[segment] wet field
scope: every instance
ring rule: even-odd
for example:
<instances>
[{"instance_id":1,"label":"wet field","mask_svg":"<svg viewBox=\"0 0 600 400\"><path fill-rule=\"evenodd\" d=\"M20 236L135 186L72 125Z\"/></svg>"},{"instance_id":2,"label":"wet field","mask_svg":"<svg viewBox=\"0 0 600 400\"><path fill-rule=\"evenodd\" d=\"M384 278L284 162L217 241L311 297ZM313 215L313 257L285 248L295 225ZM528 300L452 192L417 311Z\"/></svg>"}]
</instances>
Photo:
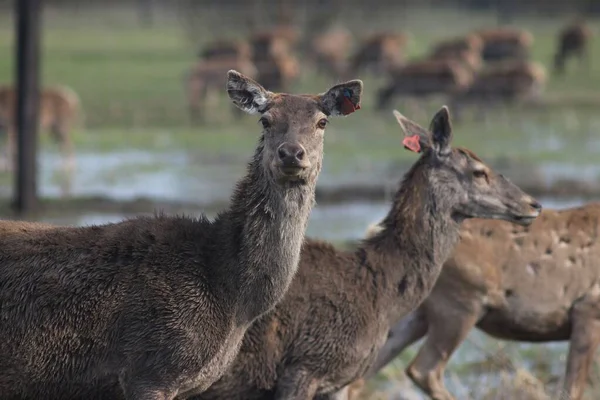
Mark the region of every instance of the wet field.
<instances>
[{"instance_id":1,"label":"wet field","mask_svg":"<svg viewBox=\"0 0 600 400\"><path fill-rule=\"evenodd\" d=\"M42 137L40 156L40 192L45 209L30 219L68 225L86 225L116 222L126 217L160 210L197 215L204 210L209 217L226 206L234 183L243 173L260 131L256 118L248 115L238 122L231 121L228 101L221 95L205 125L191 126L186 111L182 74L193 63L200 42L212 36L201 25L197 40L190 40L172 16L163 18L152 31L132 25L127 13L115 12L90 16L86 12L50 9L47 14L43 72L44 84L68 84L80 94L86 119L73 133L76 149L77 169L72 173L63 172L61 155L48 137ZM537 197L545 208L573 207L600 198L600 61L594 61L589 71L572 70L562 79L551 76L542 103L494 109L485 115L465 114L465 119L454 124L455 143L472 149L494 168ZM417 156L401 148L402 133L389 110L381 113L373 110L375 90L383 83L378 76L364 75L365 93L361 111L349 117L333 120L327 130L323 171L318 182L317 205L312 212L307 235L328 240L341 246L361 237L368 225L378 221L386 214L394 187ZM503 371L526 370L541 380L536 383L551 388L563 374L566 344L522 344L497 341L474 331L451 359L445 383L458 399L484 399L485 389L497 386ZM466 15L454 11L442 12L418 11L402 21L402 28L413 33L410 56L422 55L434 40L493 23L493 16L482 14ZM401 373L419 346L412 346L375 380L373 399L424 399ZM536 38L532 58L549 66L556 32L565 20L557 19L518 19L514 24L531 30ZM12 75L13 29L7 17L0 16L0 81L7 81ZM424 126L446 99L432 99L417 110L398 100L394 107ZM321 92L336 82L306 69L292 90L296 92ZM0 218L14 218L6 206L13 190L10 173L0 173ZM377 24L378 29L397 27L393 15ZM600 60L600 47L596 41L591 60ZM598 385L600 372L596 364L590 378Z\"/></svg>"}]
</instances>

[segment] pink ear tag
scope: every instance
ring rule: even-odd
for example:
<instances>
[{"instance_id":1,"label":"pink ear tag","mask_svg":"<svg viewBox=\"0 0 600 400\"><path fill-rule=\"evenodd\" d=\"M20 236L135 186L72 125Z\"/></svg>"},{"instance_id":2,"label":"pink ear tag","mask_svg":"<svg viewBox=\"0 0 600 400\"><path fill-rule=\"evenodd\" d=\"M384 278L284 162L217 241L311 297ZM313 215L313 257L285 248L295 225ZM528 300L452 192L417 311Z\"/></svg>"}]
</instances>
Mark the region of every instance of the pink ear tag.
<instances>
[{"instance_id":1,"label":"pink ear tag","mask_svg":"<svg viewBox=\"0 0 600 400\"><path fill-rule=\"evenodd\" d=\"M350 100L352 95L349 89L345 88L343 94L343 98L341 106L341 112L343 115L347 115L352 113L361 108L359 104L354 105L352 101Z\"/></svg>"},{"instance_id":2,"label":"pink ear tag","mask_svg":"<svg viewBox=\"0 0 600 400\"><path fill-rule=\"evenodd\" d=\"M416 153L420 153L421 151L421 147L419 141L419 135L414 135L412 136L408 136L403 139L403 144L405 148Z\"/></svg>"}]
</instances>

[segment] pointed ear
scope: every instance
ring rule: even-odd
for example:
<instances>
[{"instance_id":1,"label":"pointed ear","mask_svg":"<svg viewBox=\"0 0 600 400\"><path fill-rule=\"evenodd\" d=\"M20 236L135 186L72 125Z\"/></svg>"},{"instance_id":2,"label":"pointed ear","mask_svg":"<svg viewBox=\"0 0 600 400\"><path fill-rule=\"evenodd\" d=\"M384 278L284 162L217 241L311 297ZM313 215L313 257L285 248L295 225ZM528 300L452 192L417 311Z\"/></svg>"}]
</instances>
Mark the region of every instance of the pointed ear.
<instances>
[{"instance_id":1,"label":"pointed ear","mask_svg":"<svg viewBox=\"0 0 600 400\"><path fill-rule=\"evenodd\" d=\"M396 110L392 110L397 121L404 133L405 137L403 140L404 147L414 152L419 153L423 152L426 149L431 147L429 132L418 124L408 119Z\"/></svg>"},{"instance_id":2,"label":"pointed ear","mask_svg":"<svg viewBox=\"0 0 600 400\"><path fill-rule=\"evenodd\" d=\"M235 105L242 110L250 114L262 113L267 108L271 101L273 94L258 83L252 79L234 70L230 70L228 73L227 85L226 86L228 95Z\"/></svg>"},{"instance_id":3,"label":"pointed ear","mask_svg":"<svg viewBox=\"0 0 600 400\"><path fill-rule=\"evenodd\" d=\"M326 113L333 116L340 115L347 115L354 112L360 108L360 104L363 88L363 82L360 80L354 80L336 85L331 88L325 93L320 95L323 106Z\"/></svg>"},{"instance_id":4,"label":"pointed ear","mask_svg":"<svg viewBox=\"0 0 600 400\"><path fill-rule=\"evenodd\" d=\"M430 127L431 136L432 140L432 144L436 150L440 155L447 155L451 150L451 143L453 137L449 111L448 107L444 105L434 116L431 122Z\"/></svg>"}]
</instances>

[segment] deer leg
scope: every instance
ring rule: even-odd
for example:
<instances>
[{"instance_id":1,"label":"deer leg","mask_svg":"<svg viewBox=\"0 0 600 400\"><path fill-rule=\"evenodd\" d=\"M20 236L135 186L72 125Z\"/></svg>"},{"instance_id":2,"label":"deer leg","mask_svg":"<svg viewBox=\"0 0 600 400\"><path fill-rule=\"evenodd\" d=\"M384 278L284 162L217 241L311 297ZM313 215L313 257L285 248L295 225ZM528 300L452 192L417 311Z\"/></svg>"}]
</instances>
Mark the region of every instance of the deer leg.
<instances>
[{"instance_id":1,"label":"deer leg","mask_svg":"<svg viewBox=\"0 0 600 400\"><path fill-rule=\"evenodd\" d=\"M388 338L386 342L379 352L376 360L365 375L365 378L370 378L382 369L405 349L426 335L428 326L425 314L422 309L417 309L405 317L399 322L391 328L388 334Z\"/></svg>"},{"instance_id":2,"label":"deer leg","mask_svg":"<svg viewBox=\"0 0 600 400\"><path fill-rule=\"evenodd\" d=\"M63 157L63 164L66 171L73 171L76 165L74 149L73 143L69 133L69 128L66 124L58 123L52 127L51 132L55 140L58 144L60 146Z\"/></svg>"},{"instance_id":3,"label":"deer leg","mask_svg":"<svg viewBox=\"0 0 600 400\"><path fill-rule=\"evenodd\" d=\"M16 130L13 126L9 125L7 128L6 161L6 166L5 171L13 171L15 166L14 165L16 158L16 154L17 150L16 145Z\"/></svg>"},{"instance_id":4,"label":"deer leg","mask_svg":"<svg viewBox=\"0 0 600 400\"><path fill-rule=\"evenodd\" d=\"M466 309L450 311L445 307L446 314L438 313L433 316L428 315L429 326L426 340L420 349L416 357L407 368L407 374L413 382L434 400L454 400L453 396L448 392L443 383L443 375L447 362L452 354L465 338L479 319L479 309L475 312Z\"/></svg>"},{"instance_id":5,"label":"deer leg","mask_svg":"<svg viewBox=\"0 0 600 400\"><path fill-rule=\"evenodd\" d=\"M599 344L600 344L600 289L596 289L594 293L588 294L584 298L574 305L571 316L572 320L572 328L563 393L568 395L567 398L571 400L578 400L582 398L590 367Z\"/></svg>"},{"instance_id":6,"label":"deer leg","mask_svg":"<svg viewBox=\"0 0 600 400\"><path fill-rule=\"evenodd\" d=\"M315 397L318 386L318 381L312 377L305 371L301 369L287 369L277 383L277 385L274 400L311 400Z\"/></svg>"}]
</instances>

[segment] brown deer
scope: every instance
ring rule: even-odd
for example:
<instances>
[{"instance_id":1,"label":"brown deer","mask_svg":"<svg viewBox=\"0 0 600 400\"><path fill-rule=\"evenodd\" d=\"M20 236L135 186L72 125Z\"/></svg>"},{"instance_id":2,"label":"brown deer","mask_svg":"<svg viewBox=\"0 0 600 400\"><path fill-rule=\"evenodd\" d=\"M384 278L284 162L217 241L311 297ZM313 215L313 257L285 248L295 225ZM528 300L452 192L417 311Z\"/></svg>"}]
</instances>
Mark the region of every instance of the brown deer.
<instances>
[{"instance_id":1,"label":"brown deer","mask_svg":"<svg viewBox=\"0 0 600 400\"><path fill-rule=\"evenodd\" d=\"M315 65L318 72L324 72L336 78L345 76L347 69L347 58L352 45L353 37L347 29L340 28L336 28L323 33L313 38L310 50Z\"/></svg>"},{"instance_id":2,"label":"brown deer","mask_svg":"<svg viewBox=\"0 0 600 400\"><path fill-rule=\"evenodd\" d=\"M482 113L491 105L495 103L509 103L527 99L536 99L541 95L547 81L547 74L545 68L539 63L523 61L508 61L480 70L466 90L454 92L451 102L459 115L462 108L467 105L476 104Z\"/></svg>"},{"instance_id":3,"label":"brown deer","mask_svg":"<svg viewBox=\"0 0 600 400\"><path fill-rule=\"evenodd\" d=\"M349 69L348 73L356 74L366 69L376 73L386 73L404 64L404 52L405 48L408 43L408 35L403 33L381 32L368 37L361 45L351 57Z\"/></svg>"},{"instance_id":4,"label":"brown deer","mask_svg":"<svg viewBox=\"0 0 600 400\"><path fill-rule=\"evenodd\" d=\"M252 50L250 44L245 41L219 40L207 44L202 50L199 55L200 59L204 60L225 59L251 59L252 55Z\"/></svg>"},{"instance_id":5,"label":"brown deer","mask_svg":"<svg viewBox=\"0 0 600 400\"><path fill-rule=\"evenodd\" d=\"M251 36L250 40L253 56L252 60L257 68L258 72L258 78L269 90L285 90L289 88L289 84L299 75L299 64L293 52L293 47L296 42L286 35L280 35L276 29L275 31L260 32Z\"/></svg>"},{"instance_id":6,"label":"brown deer","mask_svg":"<svg viewBox=\"0 0 600 400\"><path fill-rule=\"evenodd\" d=\"M273 94L251 79L231 70L228 74L227 91L233 103L250 114L260 114L263 131L245 177L237 183L229 208L211 221L203 216L196 218L164 216L140 217L113 224L87 227L33 227L27 232L1 228L0 259L0 390L3 398L34 399L97 398L94 393L99 387L110 392L104 398L171 400L201 392L221 376L236 355L245 332L255 319L272 308L283 297L297 269L307 221L314 202L315 185L322 164L323 138L328 116L345 115L359 108L363 82L357 80L339 84L320 95ZM21 223L2 221L0 225L11 227Z\"/></svg>"},{"instance_id":7,"label":"brown deer","mask_svg":"<svg viewBox=\"0 0 600 400\"><path fill-rule=\"evenodd\" d=\"M472 32L481 38L483 42L482 57L484 61L489 62L512 60L524 60L528 58L530 54L530 50L534 41L533 36L529 31L513 28L494 28L492 29L486 29Z\"/></svg>"},{"instance_id":8,"label":"brown deer","mask_svg":"<svg viewBox=\"0 0 600 400\"><path fill-rule=\"evenodd\" d=\"M187 72L184 76L184 84L187 97L190 116L192 122L204 122L206 112L207 104L211 94L215 97L219 94L226 83L227 71L234 69L251 78L256 78L258 72L255 66L249 58L240 57L236 58L227 58L223 57L204 61L200 61ZM243 111L234 106L234 116L239 117L243 115Z\"/></svg>"},{"instance_id":9,"label":"brown deer","mask_svg":"<svg viewBox=\"0 0 600 400\"><path fill-rule=\"evenodd\" d=\"M431 53L432 57L440 56L450 54L458 54L467 51L471 51L477 53L481 53L483 46L483 40L477 34L468 34L468 35L447 39L439 42L432 48Z\"/></svg>"},{"instance_id":10,"label":"brown deer","mask_svg":"<svg viewBox=\"0 0 600 400\"><path fill-rule=\"evenodd\" d=\"M479 72L483 66L483 61L481 57L481 53L476 51L470 50L457 50L453 52L448 51L446 52L434 52L430 54L428 58L432 60L438 60L442 61L447 60L453 60L458 62L468 69L472 74Z\"/></svg>"},{"instance_id":11,"label":"brown deer","mask_svg":"<svg viewBox=\"0 0 600 400\"><path fill-rule=\"evenodd\" d=\"M589 52L588 47L592 37L592 30L581 20L576 20L575 22L569 25L559 32L557 43L557 48L554 59L554 66L556 74L563 74L565 70L565 65L567 60L574 56L579 59L580 65L589 60Z\"/></svg>"},{"instance_id":12,"label":"brown deer","mask_svg":"<svg viewBox=\"0 0 600 400\"><path fill-rule=\"evenodd\" d=\"M463 224L460 241L451 257L446 262L432 292L416 311L401 320L391 329L389 337L367 377L372 376L410 345L426 335L426 340L407 369L408 376L433 399L454 399L443 385L444 369L452 354L475 326L491 336L502 339L531 342L543 342L571 340L563 391L570 400L581 400L595 351L600 343L600 266L597 261L600 250L600 203L591 203L581 207L562 210L545 210L530 227L524 228L508 223L484 220L471 220ZM372 231L371 236L385 228L383 224Z\"/></svg>"},{"instance_id":13,"label":"brown deer","mask_svg":"<svg viewBox=\"0 0 600 400\"><path fill-rule=\"evenodd\" d=\"M458 60L430 60L426 59L412 62L391 72L390 80L384 87L380 89L377 95L377 108L380 110L387 108L394 97L399 97L422 98L437 95L451 95L455 93L464 91L470 84L474 74Z\"/></svg>"},{"instance_id":14,"label":"brown deer","mask_svg":"<svg viewBox=\"0 0 600 400\"><path fill-rule=\"evenodd\" d=\"M401 182L385 221L385 228L380 234L365 241L354 251L341 251L324 242L307 239L303 245L299 270L282 302L271 312L258 319L247 332L235 362L223 377L195 400L216 399L332 399L338 390L364 374L375 359L379 349L385 342L389 328L401 317L417 307L431 290L443 263L450 255L458 239L460 223L465 219L476 217L504 219L526 225L538 216L541 206L504 177L493 172L473 153L465 149L451 147L452 134L448 110L444 106L434 117L429 131L395 112L398 121L408 137L403 140L407 147L422 154Z\"/></svg>"},{"instance_id":15,"label":"brown deer","mask_svg":"<svg viewBox=\"0 0 600 400\"><path fill-rule=\"evenodd\" d=\"M75 167L75 158L73 142L71 135L71 130L75 125L83 121L80 99L76 92L70 88L65 86L44 87L40 92L39 113L40 133L49 132L52 138L59 146L63 155L66 168L71 169ZM4 84L0 88L0 128L6 131L6 144L7 166L8 170L12 168L16 154L16 121L15 123L17 94L13 86Z\"/></svg>"}]
</instances>

